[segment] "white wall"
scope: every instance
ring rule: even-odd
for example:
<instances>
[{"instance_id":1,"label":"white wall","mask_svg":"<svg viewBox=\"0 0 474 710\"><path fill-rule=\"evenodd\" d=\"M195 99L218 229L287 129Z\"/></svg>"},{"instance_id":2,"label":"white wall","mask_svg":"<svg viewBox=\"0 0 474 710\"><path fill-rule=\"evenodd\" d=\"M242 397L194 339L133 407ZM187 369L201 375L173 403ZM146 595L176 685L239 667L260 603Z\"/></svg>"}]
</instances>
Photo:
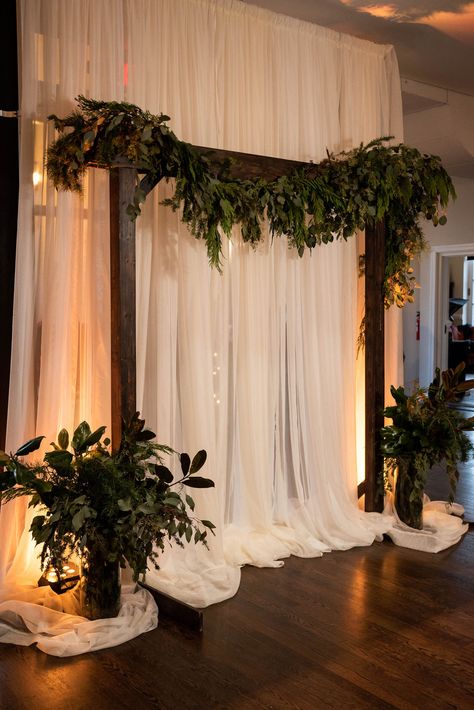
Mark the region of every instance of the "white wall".
<instances>
[{"instance_id":1,"label":"white wall","mask_svg":"<svg viewBox=\"0 0 474 710\"><path fill-rule=\"evenodd\" d=\"M406 144L416 147L421 151L440 155L447 170L453 178L458 197L448 208L447 225L435 227L430 223L426 224L425 235L430 247L416 266L416 272L420 286L415 295L415 303L407 306L403 313L404 329L405 385L411 384L418 379L423 387L431 381L435 365L441 365L442 346L435 338L442 329L435 326L445 318L448 304L439 300L441 276L447 273L448 265L447 256L464 255L474 252L474 98L451 91L441 92L430 87L421 87L429 92L425 95L430 97L430 89L435 92L432 108L412 112L404 116L404 139ZM420 341L416 340L416 313L420 312Z\"/></svg>"},{"instance_id":2,"label":"white wall","mask_svg":"<svg viewBox=\"0 0 474 710\"><path fill-rule=\"evenodd\" d=\"M415 268L420 286L415 295L415 303L405 307L403 316L404 328L405 384L409 385L419 378L421 386L426 386L432 378L433 360L436 352L435 327L436 305L434 301L436 293L436 271L439 266L440 254L458 253L457 246L460 245L459 253L474 254L474 180L462 178L453 178L458 198L450 206L447 214L448 220L445 226L434 227L431 223L427 223L424 232L431 248L422 256L421 263ZM420 311L420 341L416 341L416 311Z\"/></svg>"}]
</instances>

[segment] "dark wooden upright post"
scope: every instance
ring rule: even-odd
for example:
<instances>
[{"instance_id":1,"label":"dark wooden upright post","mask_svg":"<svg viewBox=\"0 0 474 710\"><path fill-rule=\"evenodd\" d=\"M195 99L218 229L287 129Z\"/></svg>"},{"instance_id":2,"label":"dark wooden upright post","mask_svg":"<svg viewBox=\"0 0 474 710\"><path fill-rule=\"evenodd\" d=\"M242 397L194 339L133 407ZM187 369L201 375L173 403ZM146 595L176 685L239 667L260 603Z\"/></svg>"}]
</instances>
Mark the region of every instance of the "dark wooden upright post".
<instances>
[{"instance_id":1,"label":"dark wooden upright post","mask_svg":"<svg viewBox=\"0 0 474 710\"><path fill-rule=\"evenodd\" d=\"M0 353L0 449L4 449L5 445L9 390L12 332L13 304L16 246L19 178L18 155L18 78L17 45L16 0L4 0L0 7L0 151L2 157L0 164L0 308L1 320Z\"/></svg>"},{"instance_id":2,"label":"dark wooden upright post","mask_svg":"<svg viewBox=\"0 0 474 710\"><path fill-rule=\"evenodd\" d=\"M380 448L380 432L384 422L383 414L384 402L384 306L383 287L385 263L385 231L383 222L377 222L374 228L366 228L365 249L365 399L366 444L365 465L365 510L382 512L383 508L383 497L379 476L384 468Z\"/></svg>"},{"instance_id":3,"label":"dark wooden upright post","mask_svg":"<svg viewBox=\"0 0 474 710\"><path fill-rule=\"evenodd\" d=\"M128 421L136 410L136 287L135 264L135 225L126 212L128 205L133 202L133 196L136 184L137 172L135 168L121 167L110 169L110 269L111 291L111 415L112 445L114 449L118 448L122 430L121 419Z\"/></svg>"}]
</instances>

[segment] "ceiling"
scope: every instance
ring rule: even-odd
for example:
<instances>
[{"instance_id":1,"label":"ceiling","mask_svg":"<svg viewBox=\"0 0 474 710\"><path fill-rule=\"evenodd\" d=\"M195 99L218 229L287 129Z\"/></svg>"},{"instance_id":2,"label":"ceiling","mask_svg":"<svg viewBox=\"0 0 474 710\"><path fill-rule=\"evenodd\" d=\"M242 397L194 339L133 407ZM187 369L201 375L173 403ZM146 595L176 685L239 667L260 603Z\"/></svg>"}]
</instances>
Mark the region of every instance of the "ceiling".
<instances>
[{"instance_id":1,"label":"ceiling","mask_svg":"<svg viewBox=\"0 0 474 710\"><path fill-rule=\"evenodd\" d=\"M243 0L252 4L376 42L394 45L397 53L401 75L406 78L474 96L474 3L457 0L390 0L375 3L371 0Z\"/></svg>"}]
</instances>

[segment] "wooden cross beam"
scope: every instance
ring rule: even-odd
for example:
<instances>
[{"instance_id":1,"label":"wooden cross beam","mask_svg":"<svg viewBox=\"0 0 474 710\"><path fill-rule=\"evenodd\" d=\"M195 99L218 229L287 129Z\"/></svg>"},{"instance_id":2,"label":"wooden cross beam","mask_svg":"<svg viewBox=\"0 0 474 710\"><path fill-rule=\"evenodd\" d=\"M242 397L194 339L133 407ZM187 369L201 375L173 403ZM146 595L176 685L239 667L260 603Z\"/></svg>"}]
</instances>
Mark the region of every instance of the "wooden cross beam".
<instances>
[{"instance_id":1,"label":"wooden cross beam","mask_svg":"<svg viewBox=\"0 0 474 710\"><path fill-rule=\"evenodd\" d=\"M110 237L111 259L111 326L112 336L111 349L112 365L111 369L112 405L112 444L117 447L121 434L121 418L128 420L136 410L136 332L135 225L127 213L127 206L133 202L137 171L133 166L113 167L110 172ZM366 229L365 329L366 409L366 478L359 488L359 494L365 493L365 507L367 511L382 510L383 500L378 482L383 463L380 454L380 430L383 425L384 387L384 311L383 288L384 264L384 225L380 222L375 229ZM232 159L231 176L240 179L262 177L270 179L289 174L308 163L230 151L196 147L199 153L212 153L211 163L215 160L216 166L225 159ZM152 190L157 182L151 182L145 174L141 184L146 193Z\"/></svg>"}]
</instances>

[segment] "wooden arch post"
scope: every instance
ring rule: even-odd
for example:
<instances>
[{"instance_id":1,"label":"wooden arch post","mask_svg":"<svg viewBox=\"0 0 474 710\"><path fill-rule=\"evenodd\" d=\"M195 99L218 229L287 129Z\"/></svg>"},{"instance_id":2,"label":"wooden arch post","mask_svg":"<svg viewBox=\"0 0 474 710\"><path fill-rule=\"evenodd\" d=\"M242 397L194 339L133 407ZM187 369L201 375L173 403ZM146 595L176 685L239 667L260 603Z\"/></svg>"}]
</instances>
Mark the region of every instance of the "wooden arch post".
<instances>
[{"instance_id":1,"label":"wooden arch post","mask_svg":"<svg viewBox=\"0 0 474 710\"><path fill-rule=\"evenodd\" d=\"M119 448L122 431L122 417L127 423L136 410L136 327L135 222L131 220L126 210L133 199L136 184L137 170L132 167L115 167L110 170L109 187L110 219L110 264L111 334L111 436L113 449Z\"/></svg>"},{"instance_id":2,"label":"wooden arch post","mask_svg":"<svg viewBox=\"0 0 474 710\"><path fill-rule=\"evenodd\" d=\"M383 467L383 459L381 453L381 432L384 422L383 416L385 383L384 362L385 349L384 344L385 333L384 322L385 317L384 298L385 246L385 228L383 222L378 222L375 227L366 229L365 248L365 479L364 483L365 503L365 510L381 512L383 508L383 492L381 478Z\"/></svg>"}]
</instances>

